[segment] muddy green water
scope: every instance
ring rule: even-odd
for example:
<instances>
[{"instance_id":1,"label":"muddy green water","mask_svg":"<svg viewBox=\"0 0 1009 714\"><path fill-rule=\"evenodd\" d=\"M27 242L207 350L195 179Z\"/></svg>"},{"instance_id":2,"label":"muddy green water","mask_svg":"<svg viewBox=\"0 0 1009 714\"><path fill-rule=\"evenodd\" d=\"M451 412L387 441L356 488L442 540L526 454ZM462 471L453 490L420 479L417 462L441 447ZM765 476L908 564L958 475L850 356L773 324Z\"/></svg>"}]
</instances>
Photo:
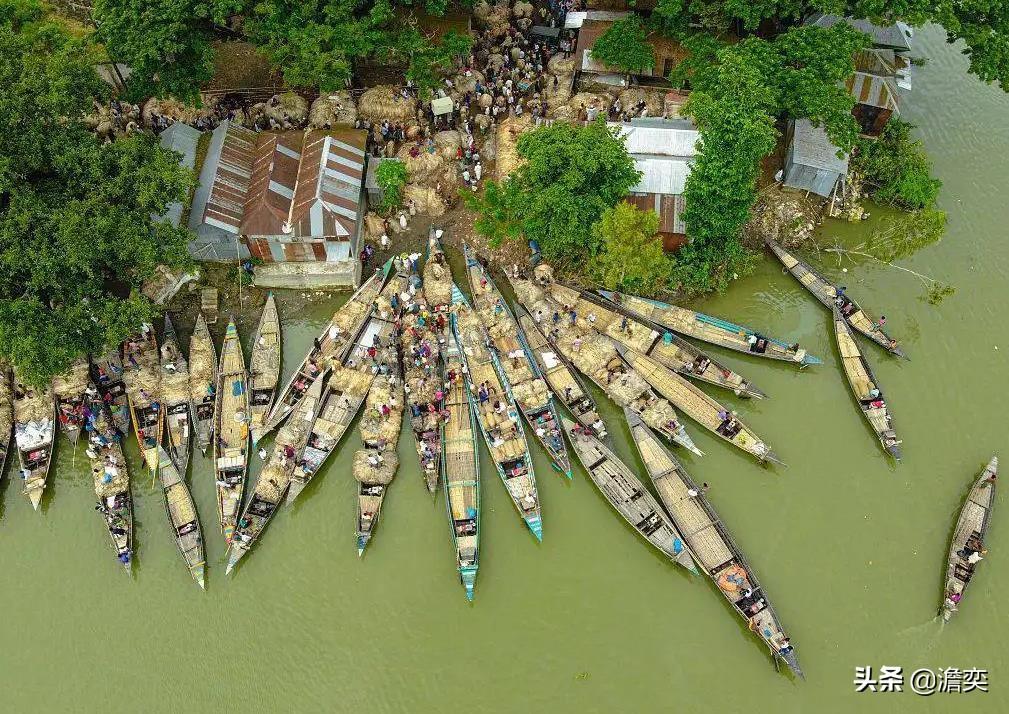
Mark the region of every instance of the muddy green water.
<instances>
[{"instance_id":1,"label":"muddy green water","mask_svg":"<svg viewBox=\"0 0 1009 714\"><path fill-rule=\"evenodd\" d=\"M262 711L486 712L761 711L947 711L953 704L1003 712L1009 706L1004 593L1009 587L1009 511L995 513L991 550L956 621L944 627L934 621L951 522L971 478L994 449L1009 459L1004 409L1009 341L1005 336L1009 165L1009 98L964 76L964 59L929 31L917 39L934 60L918 72L905 114L917 123L944 182L943 205L951 214L948 236L905 263L957 285L958 294L937 309L924 304L914 277L871 266L853 266L843 281L866 306L886 314L914 361L901 363L865 347L889 396L906 455L901 466L888 464L859 414L839 371L827 313L769 258L758 273L699 307L799 340L826 363L805 372L722 354L771 396L761 404L732 402L790 466L766 471L693 427L692 433L707 457L686 461L695 478L712 483L710 497L759 573L798 650L807 682L776 673L762 644L750 636L707 580L692 580L646 548L612 511L578 468L571 483L559 479L536 452L546 533L540 546L522 526L495 475L484 469L482 553L475 604L467 604L456 577L442 496L433 501L424 488L405 432L400 448L404 463L387 499L379 531L361 561L354 547L354 486L349 471L357 430L293 509L284 508L235 576L226 580L208 460L195 455L190 475L208 542L208 591L200 592L186 572L170 538L160 495L143 476L135 479L138 567L130 581L107 548L82 453L60 447L43 513L35 514L5 476L0 524L0 652L0 700L5 711ZM853 694L854 666L988 667L993 691L987 695ZM284 369L292 369L337 299L285 316ZM604 408L623 455L632 456L617 410ZM855 242L871 225L826 227Z\"/></svg>"}]
</instances>

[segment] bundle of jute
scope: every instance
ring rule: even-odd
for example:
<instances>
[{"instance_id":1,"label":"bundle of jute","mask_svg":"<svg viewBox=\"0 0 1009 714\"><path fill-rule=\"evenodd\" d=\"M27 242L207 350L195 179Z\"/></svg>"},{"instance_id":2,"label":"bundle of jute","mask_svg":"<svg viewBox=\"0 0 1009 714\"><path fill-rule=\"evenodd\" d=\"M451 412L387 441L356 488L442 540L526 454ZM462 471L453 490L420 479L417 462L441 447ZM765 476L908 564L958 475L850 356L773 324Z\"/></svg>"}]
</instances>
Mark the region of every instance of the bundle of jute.
<instances>
[{"instance_id":1,"label":"bundle of jute","mask_svg":"<svg viewBox=\"0 0 1009 714\"><path fill-rule=\"evenodd\" d=\"M372 449L360 449L354 453L352 469L353 476L359 483L388 485L394 479L399 463L396 451L391 449L382 452Z\"/></svg>"},{"instance_id":2,"label":"bundle of jute","mask_svg":"<svg viewBox=\"0 0 1009 714\"><path fill-rule=\"evenodd\" d=\"M513 386L513 395L518 403L528 408L545 404L549 396L549 391L545 383L542 379L536 378Z\"/></svg>"},{"instance_id":3,"label":"bundle of jute","mask_svg":"<svg viewBox=\"0 0 1009 714\"><path fill-rule=\"evenodd\" d=\"M413 97L403 97L399 89L391 85L378 85L367 90L362 94L358 102L358 116L373 123L387 120L391 122L408 122L415 119L417 110L416 101Z\"/></svg>"},{"instance_id":4,"label":"bundle of jute","mask_svg":"<svg viewBox=\"0 0 1009 714\"><path fill-rule=\"evenodd\" d=\"M53 380L53 390L56 398L69 398L80 394L87 388L89 381L89 367L87 359L82 357L76 360L67 374L55 376Z\"/></svg>"}]
</instances>

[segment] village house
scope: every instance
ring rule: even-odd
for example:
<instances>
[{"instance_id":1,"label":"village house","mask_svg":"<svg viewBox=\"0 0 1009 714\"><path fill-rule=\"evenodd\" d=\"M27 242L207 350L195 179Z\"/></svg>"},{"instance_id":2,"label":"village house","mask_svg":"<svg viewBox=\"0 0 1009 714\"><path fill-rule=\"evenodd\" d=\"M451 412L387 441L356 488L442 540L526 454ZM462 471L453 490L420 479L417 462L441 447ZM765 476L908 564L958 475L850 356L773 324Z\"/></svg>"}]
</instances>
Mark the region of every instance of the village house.
<instances>
[{"instance_id":1,"label":"village house","mask_svg":"<svg viewBox=\"0 0 1009 714\"><path fill-rule=\"evenodd\" d=\"M576 74L582 79L623 86L626 82L626 73L592 58L592 48L598 40L617 20L630 14L626 12L600 11L589 11L582 13L570 13L576 17L569 20L571 29L577 29L578 33L574 54ZM659 86L669 86L666 79L674 67L686 57L686 51L680 43L653 31L646 40L653 50L653 61L650 67L643 67L630 75L632 83Z\"/></svg>"},{"instance_id":2,"label":"village house","mask_svg":"<svg viewBox=\"0 0 1009 714\"><path fill-rule=\"evenodd\" d=\"M659 216L659 231L665 251L676 250L686 242L686 228L683 218L685 185L690 172L692 159L696 156L699 133L690 121L646 118L632 120L628 123L609 123L625 140L627 149L642 177L625 200L641 209L654 211Z\"/></svg>"},{"instance_id":3,"label":"village house","mask_svg":"<svg viewBox=\"0 0 1009 714\"><path fill-rule=\"evenodd\" d=\"M783 172L783 187L814 193L825 198L830 198L839 185L843 190L843 181L847 173L848 159L847 155L838 156L840 149L831 142L824 129L813 125L808 119L801 119L790 122L787 135L787 148Z\"/></svg>"},{"instance_id":4,"label":"village house","mask_svg":"<svg viewBox=\"0 0 1009 714\"><path fill-rule=\"evenodd\" d=\"M189 226L197 236L190 249L195 257L206 260L236 260L252 256L262 261L256 270L256 284L273 287L325 286L330 287L356 286L360 279L359 249L364 215L365 131L351 129L266 132L258 133L226 121L213 132L191 209Z\"/></svg>"}]
</instances>

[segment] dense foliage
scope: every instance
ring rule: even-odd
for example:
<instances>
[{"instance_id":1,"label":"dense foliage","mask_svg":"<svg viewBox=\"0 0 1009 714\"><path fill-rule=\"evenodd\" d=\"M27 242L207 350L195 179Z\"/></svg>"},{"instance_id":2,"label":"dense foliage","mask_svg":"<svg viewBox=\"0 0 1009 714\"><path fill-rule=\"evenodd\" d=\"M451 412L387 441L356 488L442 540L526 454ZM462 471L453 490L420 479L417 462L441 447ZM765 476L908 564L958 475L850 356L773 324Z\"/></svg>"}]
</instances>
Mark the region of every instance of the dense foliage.
<instances>
[{"instance_id":1,"label":"dense foliage","mask_svg":"<svg viewBox=\"0 0 1009 714\"><path fill-rule=\"evenodd\" d=\"M653 67L655 62L653 51L647 40L647 33L642 20L638 15L632 14L613 23L597 40L592 49L592 58L608 66L628 72L640 72Z\"/></svg>"},{"instance_id":2,"label":"dense foliage","mask_svg":"<svg viewBox=\"0 0 1009 714\"><path fill-rule=\"evenodd\" d=\"M875 140L864 140L859 143L858 150L852 158L852 166L863 178L871 190L873 198L881 202L892 203L907 209L919 209L933 207L942 183L931 176L932 165L921 143L911 137L912 125L898 118L894 118L889 121L880 137Z\"/></svg>"},{"instance_id":3,"label":"dense foliage","mask_svg":"<svg viewBox=\"0 0 1009 714\"><path fill-rule=\"evenodd\" d=\"M0 81L6 90L0 94L0 357L13 362L25 379L39 385L68 368L76 356L120 341L152 315L152 304L137 291L143 280L153 275L157 264L181 266L187 262L187 232L150 218L164 212L170 202L182 199L192 186L192 173L180 166L175 155L162 149L152 136L135 136L104 145L80 122L95 98L103 98L105 89L92 68L93 58L85 43L70 38L53 25L29 26L0 21Z\"/></svg>"},{"instance_id":4,"label":"dense foliage","mask_svg":"<svg viewBox=\"0 0 1009 714\"><path fill-rule=\"evenodd\" d=\"M405 164L401 161L387 161L380 162L375 173L376 181L383 194L382 202L378 209L383 213L387 213L397 208L402 204L404 188L408 179L408 173Z\"/></svg>"},{"instance_id":5,"label":"dense foliage","mask_svg":"<svg viewBox=\"0 0 1009 714\"><path fill-rule=\"evenodd\" d=\"M600 254L590 263L593 274L607 289L616 290L642 295L656 294L668 288L674 260L664 252L661 239L658 235L659 217L654 211L642 211L630 203L621 202L603 213L600 219L593 227L594 238L601 246Z\"/></svg>"},{"instance_id":6,"label":"dense foliage","mask_svg":"<svg viewBox=\"0 0 1009 714\"><path fill-rule=\"evenodd\" d=\"M600 118L586 126L559 123L539 128L520 137L516 148L523 162L502 184L489 180L483 195L463 193L468 204L480 213L475 228L496 244L505 238L521 238L539 241L544 257L552 261L573 264L597 255L603 239L591 229L606 210L617 204L639 180L639 175L620 138Z\"/></svg>"}]
</instances>

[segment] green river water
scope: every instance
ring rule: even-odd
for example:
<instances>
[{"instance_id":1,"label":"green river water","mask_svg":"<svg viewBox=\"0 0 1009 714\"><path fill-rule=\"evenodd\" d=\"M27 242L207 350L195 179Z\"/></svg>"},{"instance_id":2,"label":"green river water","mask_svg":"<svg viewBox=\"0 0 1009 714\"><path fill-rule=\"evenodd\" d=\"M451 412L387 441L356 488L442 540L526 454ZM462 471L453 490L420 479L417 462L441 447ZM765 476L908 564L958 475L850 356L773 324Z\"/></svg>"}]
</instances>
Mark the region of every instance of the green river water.
<instances>
[{"instance_id":1,"label":"green river water","mask_svg":"<svg viewBox=\"0 0 1009 714\"><path fill-rule=\"evenodd\" d=\"M906 457L900 465L889 464L858 412L839 370L828 314L768 257L758 272L697 307L798 340L826 363L805 371L719 354L771 395L763 403L729 400L790 466L766 470L687 423L706 457L685 459L694 477L712 484L709 496L755 567L797 650L807 681L776 673L766 650L705 579L692 579L653 552L616 516L579 468L567 483L535 452L544 516L544 541L538 545L520 522L495 474L484 467L481 565L474 604L467 603L456 576L443 498L427 495L406 432L399 446L404 463L386 501L380 526L363 560L355 552L351 455L360 440L356 430L294 508L284 508L237 572L225 579L209 459L194 455L190 477L208 544L208 590L194 586L171 540L160 494L141 473L135 446L129 452L135 478L137 565L132 581L115 562L97 513L85 457L64 444L58 452L42 514L36 514L5 475L0 523L1 697L5 711L193 711L550 712L701 711L731 712L946 711L957 704L995 712L1009 709L1004 593L1009 586L1009 511L995 513L990 550L955 621L942 627L935 619L949 534L967 485L994 450L1009 460L1009 435L1003 410L1009 342L999 331L1007 313L1009 97L966 76L964 59L934 31L921 31L916 42L933 60L918 72L904 114L917 124L943 182L942 206L950 213L948 235L904 264L956 285L958 293L936 309L924 303L915 277L871 265L853 266L843 280L869 310L885 313L913 360L898 363L868 344L864 348L889 396ZM989 669L990 694L853 693L855 665ZM291 371L341 296L285 318L284 368ZM634 459L618 410L603 404L621 455ZM856 242L883 212L858 227L829 223L825 228Z\"/></svg>"}]
</instances>

